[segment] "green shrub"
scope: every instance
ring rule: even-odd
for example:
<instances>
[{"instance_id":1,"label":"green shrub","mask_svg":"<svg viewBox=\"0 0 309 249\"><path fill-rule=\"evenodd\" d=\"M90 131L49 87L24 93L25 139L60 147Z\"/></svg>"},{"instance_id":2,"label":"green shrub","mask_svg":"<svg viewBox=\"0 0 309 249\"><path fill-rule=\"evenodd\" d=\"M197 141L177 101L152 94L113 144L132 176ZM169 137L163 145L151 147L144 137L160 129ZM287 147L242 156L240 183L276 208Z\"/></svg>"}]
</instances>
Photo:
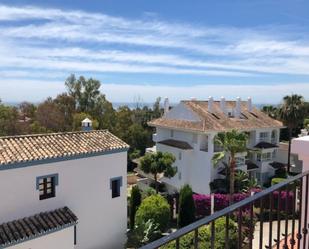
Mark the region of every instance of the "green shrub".
<instances>
[{"instance_id":1,"label":"green shrub","mask_svg":"<svg viewBox=\"0 0 309 249\"><path fill-rule=\"evenodd\" d=\"M185 185L180 189L179 202L179 210L178 219L177 224L178 222L178 227L183 227L190 224L195 221L195 206L193 198L193 193L191 188L189 185Z\"/></svg>"},{"instance_id":2,"label":"green shrub","mask_svg":"<svg viewBox=\"0 0 309 249\"><path fill-rule=\"evenodd\" d=\"M271 181L271 185L273 185L277 184L286 180L285 178L273 178Z\"/></svg>"},{"instance_id":3,"label":"green shrub","mask_svg":"<svg viewBox=\"0 0 309 249\"><path fill-rule=\"evenodd\" d=\"M145 189L142 193L142 199L144 199L150 196L155 195L156 195L156 192L154 188L149 187Z\"/></svg>"},{"instance_id":4,"label":"green shrub","mask_svg":"<svg viewBox=\"0 0 309 249\"><path fill-rule=\"evenodd\" d=\"M152 219L154 223L159 225L159 229L162 233L166 230L169 223L170 215L170 207L167 201L162 196L158 195L153 195L144 199L141 204L136 213L135 219L135 223L138 227L139 226L151 219Z\"/></svg>"},{"instance_id":5,"label":"green shrub","mask_svg":"<svg viewBox=\"0 0 309 249\"><path fill-rule=\"evenodd\" d=\"M226 221L225 217L221 217L215 221L215 244L214 249L221 249L225 248L225 229ZM198 233L199 237L198 236L199 244L199 248L211 248L210 240L211 236L211 225L207 225L200 228ZM229 246L230 249L237 249L237 225L234 221L230 219L229 222L229 239L230 237ZM180 249L194 249L194 231L180 238ZM172 242L160 248L163 249L172 249L176 248L175 241Z\"/></svg>"},{"instance_id":6,"label":"green shrub","mask_svg":"<svg viewBox=\"0 0 309 249\"><path fill-rule=\"evenodd\" d=\"M138 248L162 237L161 232L158 228L160 226L151 219L146 222L138 226L133 230L130 230L127 234L127 239L126 248Z\"/></svg>"},{"instance_id":7,"label":"green shrub","mask_svg":"<svg viewBox=\"0 0 309 249\"><path fill-rule=\"evenodd\" d=\"M133 186L131 193L130 202L130 228L133 229L135 225L135 215L137 210L141 203L141 193L139 188L137 187L139 186Z\"/></svg>"}]
</instances>

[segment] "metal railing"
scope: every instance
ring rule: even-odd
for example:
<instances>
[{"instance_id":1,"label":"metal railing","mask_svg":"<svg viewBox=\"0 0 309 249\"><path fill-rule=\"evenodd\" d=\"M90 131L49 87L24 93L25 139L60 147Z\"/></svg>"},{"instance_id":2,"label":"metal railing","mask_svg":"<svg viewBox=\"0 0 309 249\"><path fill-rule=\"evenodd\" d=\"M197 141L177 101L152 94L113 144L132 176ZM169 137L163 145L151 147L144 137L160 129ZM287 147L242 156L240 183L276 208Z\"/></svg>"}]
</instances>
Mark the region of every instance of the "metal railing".
<instances>
[{"instance_id":1,"label":"metal railing","mask_svg":"<svg viewBox=\"0 0 309 249\"><path fill-rule=\"evenodd\" d=\"M198 230L205 226L210 226L210 244L209 248L214 249L217 242L215 225L217 220L222 217L225 217L224 245L221 249L230 249L231 241L229 227L229 223L232 217L237 217L235 224L237 224L237 244L232 248L245 249L250 249L255 248L262 249L282 249L309 249L309 245L308 230L309 226L308 221L308 208L309 202L308 198L309 182L309 171L288 179L265 190L255 194L222 210L216 212L212 215L201 219L187 226L182 228L171 234L144 246L140 249L150 249L163 248L173 242L173 246L168 248L184 249L188 247L182 247L181 242L184 236L191 234L193 239L191 248L200 248L202 234ZM249 213L249 222L246 223L248 232L245 236L243 226L244 226L243 217L244 209ZM269 231L266 239L263 229L266 222L268 223ZM257 223L254 225L255 214L259 212ZM259 231L254 232L257 226ZM279 199L274 199L276 194ZM282 194L286 197L281 199ZM276 220L277 224L273 224ZM257 235L254 239L254 234Z\"/></svg>"}]
</instances>

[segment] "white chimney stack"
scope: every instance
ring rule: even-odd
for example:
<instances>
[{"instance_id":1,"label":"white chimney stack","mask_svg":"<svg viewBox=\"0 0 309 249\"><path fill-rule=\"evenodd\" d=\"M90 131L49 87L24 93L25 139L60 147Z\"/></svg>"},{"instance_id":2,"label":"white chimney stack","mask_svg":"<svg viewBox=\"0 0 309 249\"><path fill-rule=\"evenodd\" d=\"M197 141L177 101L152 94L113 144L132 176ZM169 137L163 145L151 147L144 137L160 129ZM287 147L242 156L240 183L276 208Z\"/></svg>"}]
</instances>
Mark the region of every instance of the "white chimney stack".
<instances>
[{"instance_id":1,"label":"white chimney stack","mask_svg":"<svg viewBox=\"0 0 309 249\"><path fill-rule=\"evenodd\" d=\"M239 118L241 113L241 98L239 97L237 97L236 102L235 117Z\"/></svg>"},{"instance_id":2,"label":"white chimney stack","mask_svg":"<svg viewBox=\"0 0 309 249\"><path fill-rule=\"evenodd\" d=\"M212 96L209 96L208 103L208 111L212 113L213 111L213 104L214 100Z\"/></svg>"},{"instance_id":3,"label":"white chimney stack","mask_svg":"<svg viewBox=\"0 0 309 249\"><path fill-rule=\"evenodd\" d=\"M252 98L250 97L248 97L247 106L248 111L251 112L252 112L253 107L252 104Z\"/></svg>"},{"instance_id":4,"label":"white chimney stack","mask_svg":"<svg viewBox=\"0 0 309 249\"><path fill-rule=\"evenodd\" d=\"M225 99L222 95L220 102L220 106L221 110L225 115L226 113L226 106Z\"/></svg>"},{"instance_id":5,"label":"white chimney stack","mask_svg":"<svg viewBox=\"0 0 309 249\"><path fill-rule=\"evenodd\" d=\"M167 112L169 111L170 104L169 106L169 99L166 97L164 100L164 115L168 113Z\"/></svg>"},{"instance_id":6,"label":"white chimney stack","mask_svg":"<svg viewBox=\"0 0 309 249\"><path fill-rule=\"evenodd\" d=\"M84 118L86 119L82 120L82 130L85 131L91 131L92 129L92 121L88 118Z\"/></svg>"}]
</instances>

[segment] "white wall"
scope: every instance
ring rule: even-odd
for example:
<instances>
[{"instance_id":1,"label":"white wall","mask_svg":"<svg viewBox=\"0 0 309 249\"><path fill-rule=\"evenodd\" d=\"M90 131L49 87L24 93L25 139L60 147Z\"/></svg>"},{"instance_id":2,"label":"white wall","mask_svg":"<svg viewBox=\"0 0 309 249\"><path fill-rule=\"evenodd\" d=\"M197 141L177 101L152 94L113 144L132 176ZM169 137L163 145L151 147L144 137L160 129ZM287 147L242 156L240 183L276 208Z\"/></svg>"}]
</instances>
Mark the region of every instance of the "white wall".
<instances>
[{"instance_id":1,"label":"white wall","mask_svg":"<svg viewBox=\"0 0 309 249\"><path fill-rule=\"evenodd\" d=\"M189 184L192 188L194 192L201 193L205 194L210 192L209 186L212 176L214 170L211 163L212 153L203 152L198 150L183 150L157 143L157 151L162 151L171 153L177 158L173 166L177 166L178 172L173 178L164 178L163 181L168 184L173 186L179 189L179 188L185 184ZM178 160L179 152L183 153L182 154L182 160ZM181 174L181 179L179 179L179 171Z\"/></svg>"},{"instance_id":2,"label":"white wall","mask_svg":"<svg viewBox=\"0 0 309 249\"><path fill-rule=\"evenodd\" d=\"M299 159L302 160L303 164L303 172L305 172L309 171L309 136L307 136L298 138L292 140L292 147L291 149L292 153L298 154ZM309 204L304 201L305 197L306 191L303 191L302 201L302 217L306 216L305 215L305 206ZM301 241L301 245L300 248L303 249L308 248L309 244L309 234L307 234L307 242L305 246L303 246L303 241ZM307 226L309 223L309 216L308 216L304 226L304 220L302 223L302 227ZM306 178L303 178L303 190L306 189Z\"/></svg>"},{"instance_id":3,"label":"white wall","mask_svg":"<svg viewBox=\"0 0 309 249\"><path fill-rule=\"evenodd\" d=\"M186 107L183 103L180 103L174 107L168 112L164 116L164 118L169 119L175 119L193 121L200 121L200 120L199 116Z\"/></svg>"},{"instance_id":4,"label":"white wall","mask_svg":"<svg viewBox=\"0 0 309 249\"><path fill-rule=\"evenodd\" d=\"M4 170L0 171L0 223L32 215L43 211L47 211L62 207L67 206L78 216L79 220L77 228L77 249L121 248L125 240L125 235L127 224L126 170L127 152L121 152L112 154L65 161L16 169ZM39 201L39 193L36 189L36 177L55 173L59 173L59 184L56 188L56 197ZM121 188L121 196L116 198L111 199L110 178L122 176L123 184Z\"/></svg>"},{"instance_id":5,"label":"white wall","mask_svg":"<svg viewBox=\"0 0 309 249\"><path fill-rule=\"evenodd\" d=\"M31 240L29 240L6 248L13 249L74 249L74 226L73 226L66 228L59 231L42 236Z\"/></svg>"}]
</instances>

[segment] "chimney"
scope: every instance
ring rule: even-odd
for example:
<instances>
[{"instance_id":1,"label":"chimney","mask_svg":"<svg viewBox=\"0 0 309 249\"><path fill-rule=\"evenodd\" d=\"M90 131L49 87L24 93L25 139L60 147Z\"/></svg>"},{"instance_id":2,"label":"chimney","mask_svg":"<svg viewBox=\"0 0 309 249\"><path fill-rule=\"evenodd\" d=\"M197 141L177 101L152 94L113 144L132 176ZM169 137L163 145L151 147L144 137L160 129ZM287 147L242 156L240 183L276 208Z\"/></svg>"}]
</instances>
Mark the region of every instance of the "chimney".
<instances>
[{"instance_id":1,"label":"chimney","mask_svg":"<svg viewBox=\"0 0 309 249\"><path fill-rule=\"evenodd\" d=\"M222 95L220 102L220 106L221 110L225 115L226 113L226 106L225 99Z\"/></svg>"},{"instance_id":2,"label":"chimney","mask_svg":"<svg viewBox=\"0 0 309 249\"><path fill-rule=\"evenodd\" d=\"M241 98L239 97L237 97L236 101L235 116L237 118L239 118L241 113Z\"/></svg>"},{"instance_id":3,"label":"chimney","mask_svg":"<svg viewBox=\"0 0 309 249\"><path fill-rule=\"evenodd\" d=\"M211 114L213 111L213 103L214 101L212 96L209 96L208 103L208 110Z\"/></svg>"},{"instance_id":4,"label":"chimney","mask_svg":"<svg viewBox=\"0 0 309 249\"><path fill-rule=\"evenodd\" d=\"M169 111L170 104L169 106L169 99L166 97L164 100L164 115L168 113L167 112Z\"/></svg>"},{"instance_id":5,"label":"chimney","mask_svg":"<svg viewBox=\"0 0 309 249\"><path fill-rule=\"evenodd\" d=\"M251 112L253 108L252 103L252 98L250 97L248 97L247 104L247 108L249 112Z\"/></svg>"},{"instance_id":6,"label":"chimney","mask_svg":"<svg viewBox=\"0 0 309 249\"><path fill-rule=\"evenodd\" d=\"M89 118L85 118L82 122L82 130L85 131L91 131L92 129L92 122Z\"/></svg>"}]
</instances>

